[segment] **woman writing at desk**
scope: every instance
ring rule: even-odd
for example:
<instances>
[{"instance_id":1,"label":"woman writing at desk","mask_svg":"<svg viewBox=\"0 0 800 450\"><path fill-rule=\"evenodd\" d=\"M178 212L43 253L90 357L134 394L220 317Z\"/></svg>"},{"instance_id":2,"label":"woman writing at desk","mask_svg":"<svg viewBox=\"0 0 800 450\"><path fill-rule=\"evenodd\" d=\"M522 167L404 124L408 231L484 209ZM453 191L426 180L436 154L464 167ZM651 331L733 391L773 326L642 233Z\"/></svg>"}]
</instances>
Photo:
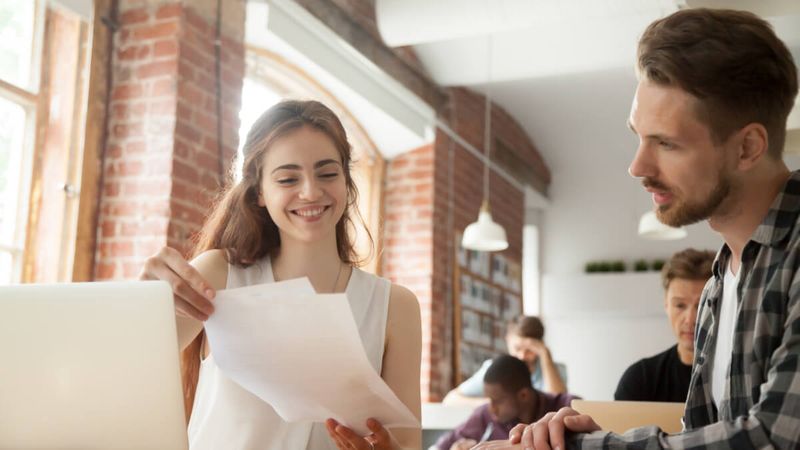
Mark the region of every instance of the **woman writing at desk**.
<instances>
[{"instance_id":1,"label":"woman writing at desk","mask_svg":"<svg viewBox=\"0 0 800 450\"><path fill-rule=\"evenodd\" d=\"M346 293L369 361L387 384L418 418L421 414L419 385L421 341L420 311L416 298L409 290L357 269L351 216L357 213L357 191L351 175L351 154L345 131L334 113L317 101L284 101L266 111L250 129L243 149L244 161L242 178L225 192L204 226L191 265L176 251L167 247L147 260L140 278L165 280L173 286L180 349L197 349L190 362L200 366L194 405L188 429L191 449L377 449L420 448L421 437L419 429L397 429L390 432L374 419L366 420L372 434L363 438L330 418L325 424L285 423L270 406L223 375L217 367L203 330L203 323L213 312L214 291L307 276L318 293Z\"/></svg>"}]
</instances>

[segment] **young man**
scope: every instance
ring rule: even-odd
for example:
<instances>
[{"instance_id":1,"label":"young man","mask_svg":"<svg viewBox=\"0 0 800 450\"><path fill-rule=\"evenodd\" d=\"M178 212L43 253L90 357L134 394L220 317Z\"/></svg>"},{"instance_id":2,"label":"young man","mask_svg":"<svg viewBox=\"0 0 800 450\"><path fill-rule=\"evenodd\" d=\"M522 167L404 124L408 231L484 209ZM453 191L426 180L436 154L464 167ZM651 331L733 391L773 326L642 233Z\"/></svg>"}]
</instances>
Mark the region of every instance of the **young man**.
<instances>
[{"instance_id":1,"label":"young man","mask_svg":"<svg viewBox=\"0 0 800 450\"><path fill-rule=\"evenodd\" d=\"M614 396L615 400L669 402L685 402L690 381L694 351L694 331L701 294L706 283L712 275L712 264L716 254L709 251L701 251L689 248L674 254L662 268L662 281L665 291L665 310L673 332L677 340L677 344L654 356L640 360L628 368L620 379Z\"/></svg>"},{"instance_id":2,"label":"young man","mask_svg":"<svg viewBox=\"0 0 800 450\"><path fill-rule=\"evenodd\" d=\"M468 450L479 442L489 439L508 439L509 431L518 423L530 423L541 418L545 413L557 411L562 407L568 406L574 397L568 394L547 394L533 389L527 364L519 359L509 355L501 355L491 361L483 380L484 390L490 402L478 407L465 423L440 438L436 445L439 450Z\"/></svg>"},{"instance_id":3,"label":"young man","mask_svg":"<svg viewBox=\"0 0 800 450\"><path fill-rule=\"evenodd\" d=\"M800 235L800 172L789 172L782 159L786 122L798 90L797 70L787 47L777 38L768 23L750 13L726 10L684 9L651 24L640 39L638 51L638 85L629 120L630 127L640 138L640 144L629 170L652 193L658 218L667 225L678 226L704 220L725 240L713 267L713 277L703 291L696 332L694 364L684 418L685 432L669 436L655 427L637 428L623 435L601 432L592 418L565 407L531 425L517 428L507 443L479 448L756 448L795 449L800 443Z\"/></svg>"},{"instance_id":4,"label":"young man","mask_svg":"<svg viewBox=\"0 0 800 450\"><path fill-rule=\"evenodd\" d=\"M509 354L525 362L528 366L532 386L539 390L550 393L561 393L566 392L566 370L564 366L553 361L549 349L543 342L544 326L539 318L532 316L520 316L507 324L506 341ZM442 403L454 404L458 403L463 404L468 403L477 405L485 403L487 399L483 388L485 375L493 360L486 360L478 371L447 394Z\"/></svg>"}]
</instances>

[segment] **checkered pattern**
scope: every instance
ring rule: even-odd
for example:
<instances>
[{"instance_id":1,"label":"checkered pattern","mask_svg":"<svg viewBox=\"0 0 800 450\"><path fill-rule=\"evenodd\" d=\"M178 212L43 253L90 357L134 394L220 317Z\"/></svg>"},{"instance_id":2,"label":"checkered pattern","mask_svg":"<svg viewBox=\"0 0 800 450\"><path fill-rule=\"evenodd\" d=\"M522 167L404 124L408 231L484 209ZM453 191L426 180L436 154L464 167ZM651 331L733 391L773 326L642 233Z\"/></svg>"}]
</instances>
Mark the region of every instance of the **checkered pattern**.
<instances>
[{"instance_id":1,"label":"checkered pattern","mask_svg":"<svg viewBox=\"0 0 800 450\"><path fill-rule=\"evenodd\" d=\"M732 252L724 244L714 263L713 276L706 285L702 297L697 323L694 364L684 419L685 429L681 434L668 435L655 427L645 427L632 430L623 435L601 432L571 436L570 448L637 449L676 448L707 449L773 449L800 449L800 275L800 171L794 172L744 249L738 291L739 309L735 326L732 355L724 395L718 411L711 395L711 374L724 275Z\"/></svg>"}]
</instances>

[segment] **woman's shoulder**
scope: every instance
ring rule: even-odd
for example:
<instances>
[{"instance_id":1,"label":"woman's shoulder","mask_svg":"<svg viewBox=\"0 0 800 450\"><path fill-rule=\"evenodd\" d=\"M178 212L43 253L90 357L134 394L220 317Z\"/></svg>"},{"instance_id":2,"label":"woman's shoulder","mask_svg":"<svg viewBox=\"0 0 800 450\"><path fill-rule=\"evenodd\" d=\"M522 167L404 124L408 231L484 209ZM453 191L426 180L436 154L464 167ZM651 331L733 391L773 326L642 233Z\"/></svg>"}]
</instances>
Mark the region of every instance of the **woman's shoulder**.
<instances>
[{"instance_id":1,"label":"woman's shoulder","mask_svg":"<svg viewBox=\"0 0 800 450\"><path fill-rule=\"evenodd\" d=\"M419 304L416 295L406 287L394 283L390 283L390 292L389 301L398 305L408 307L415 307L419 310Z\"/></svg>"},{"instance_id":2,"label":"woman's shoulder","mask_svg":"<svg viewBox=\"0 0 800 450\"><path fill-rule=\"evenodd\" d=\"M420 307L416 295L408 289L400 285L394 283L390 283L389 306L389 320L401 322L410 321L420 322Z\"/></svg>"}]
</instances>

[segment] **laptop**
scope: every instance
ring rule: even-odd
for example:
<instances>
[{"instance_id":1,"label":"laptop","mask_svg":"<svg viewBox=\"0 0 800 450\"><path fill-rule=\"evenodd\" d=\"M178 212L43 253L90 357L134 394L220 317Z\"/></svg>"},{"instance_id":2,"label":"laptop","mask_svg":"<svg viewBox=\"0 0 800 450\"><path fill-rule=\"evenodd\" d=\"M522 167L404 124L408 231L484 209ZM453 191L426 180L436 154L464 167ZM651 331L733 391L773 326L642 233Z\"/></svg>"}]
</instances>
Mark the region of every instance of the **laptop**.
<instances>
[{"instance_id":1,"label":"laptop","mask_svg":"<svg viewBox=\"0 0 800 450\"><path fill-rule=\"evenodd\" d=\"M682 419L685 407L685 403L657 402L618 401L589 401L576 399L571 402L571 407L580 413L590 415L603 430L618 433L623 433L632 428L651 425L655 425L668 433L677 433L683 430Z\"/></svg>"},{"instance_id":2,"label":"laptop","mask_svg":"<svg viewBox=\"0 0 800 450\"><path fill-rule=\"evenodd\" d=\"M138 281L0 286L0 448L27 449L187 449L188 445L179 368L179 358L172 293L168 284L160 281Z\"/></svg>"}]
</instances>

